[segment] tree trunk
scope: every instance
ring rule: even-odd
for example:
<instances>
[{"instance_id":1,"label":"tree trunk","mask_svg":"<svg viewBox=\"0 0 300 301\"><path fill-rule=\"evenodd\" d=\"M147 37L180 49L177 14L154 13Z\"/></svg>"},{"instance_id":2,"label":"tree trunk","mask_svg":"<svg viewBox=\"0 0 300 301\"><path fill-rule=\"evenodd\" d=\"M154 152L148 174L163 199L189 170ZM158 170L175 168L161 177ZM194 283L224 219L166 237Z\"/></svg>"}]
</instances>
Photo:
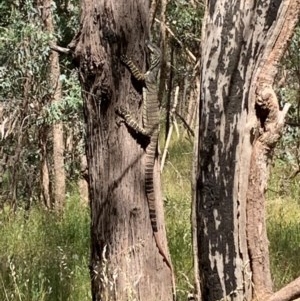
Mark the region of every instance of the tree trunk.
<instances>
[{"instance_id":1,"label":"tree trunk","mask_svg":"<svg viewBox=\"0 0 300 301\"><path fill-rule=\"evenodd\" d=\"M85 205L86 207L89 203L89 199L88 182L87 160L85 154L81 154L80 157L80 166L81 174L78 180L78 186L80 197L81 204Z\"/></svg>"},{"instance_id":2,"label":"tree trunk","mask_svg":"<svg viewBox=\"0 0 300 301\"><path fill-rule=\"evenodd\" d=\"M213 2L209 1L203 26L202 37L200 108L199 140L196 182L196 206L197 232L199 275L201 279L201 288L202 300L263 300L272 299L272 284L269 266L268 245L265 224L264 195L268 176L268 161L272 156L272 151L281 134L285 116L288 106L281 111L272 86L278 63L291 36L299 14L299 1L290 0L272 1L238 1L233 3L223 0Z\"/></svg>"},{"instance_id":3,"label":"tree trunk","mask_svg":"<svg viewBox=\"0 0 300 301\"><path fill-rule=\"evenodd\" d=\"M53 188L54 202L56 210L61 211L63 208L65 203L66 183L65 185L66 176L65 178L64 155L64 146L63 127L63 123L59 121L54 124L52 129L53 137ZM55 97L55 101L59 101L60 97Z\"/></svg>"},{"instance_id":4,"label":"tree trunk","mask_svg":"<svg viewBox=\"0 0 300 301\"><path fill-rule=\"evenodd\" d=\"M52 207L51 199L50 194L50 182L49 167L49 163L47 153L47 144L48 130L46 126L44 126L44 128L40 130L39 141L39 146L41 150L40 156L41 164L40 168L41 186L41 197L43 200L44 204L47 209L51 209Z\"/></svg>"},{"instance_id":5,"label":"tree trunk","mask_svg":"<svg viewBox=\"0 0 300 301\"><path fill-rule=\"evenodd\" d=\"M63 122L58 121L53 124L52 130L53 138L53 187L54 205L57 210L62 210L65 202L65 183L64 152ZM53 89L51 101L53 103L59 102L61 99L61 88L60 75L59 54L52 50L50 53L49 62L50 60L50 70L49 74L51 85ZM40 2L42 9L42 16L45 28L50 34L55 35L54 27L52 18L51 7L52 0L45 0Z\"/></svg>"},{"instance_id":6,"label":"tree trunk","mask_svg":"<svg viewBox=\"0 0 300 301\"><path fill-rule=\"evenodd\" d=\"M160 103L163 103L164 98L166 89L167 69L167 49L166 28L166 14L167 0L161 0L160 7L160 34L161 56L161 66L159 84L159 92L158 96Z\"/></svg>"},{"instance_id":7,"label":"tree trunk","mask_svg":"<svg viewBox=\"0 0 300 301\"><path fill-rule=\"evenodd\" d=\"M135 1L131 0L107 1L86 0L82 2L80 31L69 46L74 52L74 58L78 65L83 94L86 126L86 151L88 167L88 178L91 209L91 275L93 300L172 300L172 284L170 271L159 252L154 240L150 221L144 181L145 173L145 143L141 137L122 123L114 110L121 105L130 109L135 117L140 116L142 96L140 83L131 78L130 74L120 60L120 56L124 54L133 60L136 65L145 72L145 41L149 36L149 1ZM163 217L160 217L160 235L165 247L166 238L163 230ZM155 174L159 180L159 171L155 168Z\"/></svg>"},{"instance_id":8,"label":"tree trunk","mask_svg":"<svg viewBox=\"0 0 300 301\"><path fill-rule=\"evenodd\" d=\"M170 114L172 98L172 94L173 82L174 72L172 66L169 70L168 81L168 87L166 101L166 116L165 135L165 142L167 139L168 134L170 127ZM171 44L170 55L170 65L173 66L174 60L174 49L173 44Z\"/></svg>"}]
</instances>

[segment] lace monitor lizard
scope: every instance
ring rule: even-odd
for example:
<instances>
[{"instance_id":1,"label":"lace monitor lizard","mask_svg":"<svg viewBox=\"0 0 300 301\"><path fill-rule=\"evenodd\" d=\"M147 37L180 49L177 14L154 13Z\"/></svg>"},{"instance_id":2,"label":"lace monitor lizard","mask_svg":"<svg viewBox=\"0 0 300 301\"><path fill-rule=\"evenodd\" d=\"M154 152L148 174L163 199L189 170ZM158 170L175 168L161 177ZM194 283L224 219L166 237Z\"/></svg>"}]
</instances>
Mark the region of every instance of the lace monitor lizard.
<instances>
[{"instance_id":1,"label":"lace monitor lizard","mask_svg":"<svg viewBox=\"0 0 300 301\"><path fill-rule=\"evenodd\" d=\"M143 126L140 126L127 109L121 106L116 109L117 114L121 116L129 127L151 139L146 149L145 185L146 194L148 202L150 218L151 224L156 245L159 252L170 269L172 274L173 292L175 297L175 282L174 278L173 267L161 244L158 231L157 222L153 176L156 152L158 144L159 128L160 111L159 107L157 78L160 69L161 53L158 47L149 42L145 42L150 52L150 65L149 69L146 73L142 73L134 64L131 60L124 56L121 57L122 62L126 65L134 77L139 81L143 83L143 111L142 116Z\"/></svg>"}]
</instances>

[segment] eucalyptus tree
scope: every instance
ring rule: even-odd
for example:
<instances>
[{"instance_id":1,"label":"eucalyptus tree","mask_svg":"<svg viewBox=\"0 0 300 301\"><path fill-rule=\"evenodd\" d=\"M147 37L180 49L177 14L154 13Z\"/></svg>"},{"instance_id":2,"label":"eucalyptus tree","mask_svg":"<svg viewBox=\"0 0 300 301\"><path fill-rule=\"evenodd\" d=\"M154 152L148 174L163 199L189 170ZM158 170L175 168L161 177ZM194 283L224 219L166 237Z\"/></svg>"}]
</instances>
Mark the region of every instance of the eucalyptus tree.
<instances>
[{"instance_id":1,"label":"eucalyptus tree","mask_svg":"<svg viewBox=\"0 0 300 301\"><path fill-rule=\"evenodd\" d=\"M67 166L64 166L64 157L66 152L62 149L67 139L59 134L59 150L54 152L59 154L59 161L53 155L53 149L57 149L55 140L56 130L52 133L51 128L56 128L56 125L64 123L64 128L68 130L64 136L68 136L71 128L74 136L82 136L82 132L75 130L82 127L80 123L81 118L80 109L80 89L75 79L75 72L70 70L70 60L65 56L59 60L56 52L51 51L49 46L58 39L61 44L66 45L70 42L69 32L73 33L76 27L76 10L77 0L56 4L52 1L5 1L0 3L1 11L0 30L1 34L0 53L0 101L1 105L0 114L1 139L0 143L1 163L1 189L0 193L3 197L3 201L9 200L16 209L16 205L23 206L24 202L29 203L43 199L46 207L53 207L52 195L60 203L59 198L64 199L65 195L64 180L65 176L55 181L56 185L51 185L58 169L63 175L65 167L77 165L70 162L70 156L75 161L80 162L77 150L73 147L72 156L68 154ZM70 167L67 174L70 180L75 180L70 175L76 172L70 172ZM61 98L61 103L50 102L55 98Z\"/></svg>"},{"instance_id":2,"label":"eucalyptus tree","mask_svg":"<svg viewBox=\"0 0 300 301\"><path fill-rule=\"evenodd\" d=\"M142 101L141 84L132 79L129 73L119 59L123 54L132 59L141 70L146 71L146 56L145 40L149 40L149 2L129 0L115 1L83 0L81 6L81 19L80 30L69 46L78 67L84 102L86 133L86 150L88 169L88 178L91 209L91 275L93 300L172 300L172 279L170 270L164 261L155 243L151 226L144 182L145 176L145 139L122 124L115 110L121 105L131 110L134 116L139 116L142 110L140 105ZM163 228L163 217L161 201L158 206L161 239L166 250L166 240ZM157 199L160 199L159 171L156 166L154 173Z\"/></svg>"},{"instance_id":3,"label":"eucalyptus tree","mask_svg":"<svg viewBox=\"0 0 300 301\"><path fill-rule=\"evenodd\" d=\"M62 210L65 202L66 184L66 178L64 160L64 137L63 124L61 120L55 121L52 126L53 148L53 191L52 191L54 207L58 210ZM51 50L49 56L49 81L51 84L50 101L55 104L62 101L62 88L59 55L56 51ZM47 206L51 207L50 196L50 189L49 172L47 160L46 146L45 145L49 137L49 132L48 135L43 135L44 138L41 142L43 151L42 174L42 180L44 196ZM56 44L55 33L55 26L54 24L51 6L52 0L46 0L42 1L38 0L38 6L41 11L43 21L46 32L53 37L53 39Z\"/></svg>"},{"instance_id":4,"label":"eucalyptus tree","mask_svg":"<svg viewBox=\"0 0 300 301\"><path fill-rule=\"evenodd\" d=\"M234 1L219 0L208 1L202 31L201 77L199 125L196 170L194 186L196 194L194 217L197 222L197 229L194 233L197 252L196 258L198 299L207 301L226 300L292 300L300 296L300 277L274 294L269 263L269 256L265 217L265 191L267 187L268 167L274 148L282 133L285 116L290 105L286 103L281 108L273 87L278 64L284 53L299 18L300 4L299 0L261 1Z\"/></svg>"},{"instance_id":5,"label":"eucalyptus tree","mask_svg":"<svg viewBox=\"0 0 300 301\"><path fill-rule=\"evenodd\" d=\"M0 54L0 94L1 112L0 116L1 132L1 140L0 144L1 152L1 193L4 202L9 200L15 209L17 205L22 205L25 200L29 206L29 201L36 199L40 193L39 172L39 139L45 129L39 119L43 106L46 102L46 95L49 88L47 81L47 68L49 35L42 31L41 21L32 1L26 1L26 6L17 1L6 1L1 3L1 16L0 29L1 33Z\"/></svg>"}]
</instances>

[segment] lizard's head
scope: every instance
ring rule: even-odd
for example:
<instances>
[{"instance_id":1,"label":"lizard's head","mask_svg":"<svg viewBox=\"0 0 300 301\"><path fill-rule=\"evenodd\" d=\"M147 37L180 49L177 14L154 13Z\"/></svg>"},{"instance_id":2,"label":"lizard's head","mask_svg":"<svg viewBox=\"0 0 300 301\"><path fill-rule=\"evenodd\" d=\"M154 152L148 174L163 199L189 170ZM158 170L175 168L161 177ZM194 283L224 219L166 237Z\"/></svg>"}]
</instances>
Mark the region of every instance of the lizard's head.
<instances>
[{"instance_id":1,"label":"lizard's head","mask_svg":"<svg viewBox=\"0 0 300 301\"><path fill-rule=\"evenodd\" d=\"M152 69L156 67L160 64L161 56L161 52L159 47L155 45L148 41L146 41L146 45L150 52L151 59L150 60L150 69Z\"/></svg>"},{"instance_id":2,"label":"lizard's head","mask_svg":"<svg viewBox=\"0 0 300 301\"><path fill-rule=\"evenodd\" d=\"M161 54L160 48L154 44L150 43L152 42L146 41L146 45L152 55L153 54L155 56L160 56Z\"/></svg>"}]
</instances>

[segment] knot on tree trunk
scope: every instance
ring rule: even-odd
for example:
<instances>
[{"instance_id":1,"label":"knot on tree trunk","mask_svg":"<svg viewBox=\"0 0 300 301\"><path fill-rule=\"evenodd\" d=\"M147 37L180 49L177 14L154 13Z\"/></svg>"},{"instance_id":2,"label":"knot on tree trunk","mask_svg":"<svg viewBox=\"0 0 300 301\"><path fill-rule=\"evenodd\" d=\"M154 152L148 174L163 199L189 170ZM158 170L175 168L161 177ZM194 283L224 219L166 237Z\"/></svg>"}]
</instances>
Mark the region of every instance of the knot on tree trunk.
<instances>
[{"instance_id":1,"label":"knot on tree trunk","mask_svg":"<svg viewBox=\"0 0 300 301\"><path fill-rule=\"evenodd\" d=\"M270 149L274 148L276 144L279 140L282 135L285 117L290 106L290 104L285 104L282 110L280 109L277 97L273 88L269 85L266 84L259 87L256 92L256 110L257 116L260 122L260 130L261 134L259 139L266 147Z\"/></svg>"}]
</instances>

